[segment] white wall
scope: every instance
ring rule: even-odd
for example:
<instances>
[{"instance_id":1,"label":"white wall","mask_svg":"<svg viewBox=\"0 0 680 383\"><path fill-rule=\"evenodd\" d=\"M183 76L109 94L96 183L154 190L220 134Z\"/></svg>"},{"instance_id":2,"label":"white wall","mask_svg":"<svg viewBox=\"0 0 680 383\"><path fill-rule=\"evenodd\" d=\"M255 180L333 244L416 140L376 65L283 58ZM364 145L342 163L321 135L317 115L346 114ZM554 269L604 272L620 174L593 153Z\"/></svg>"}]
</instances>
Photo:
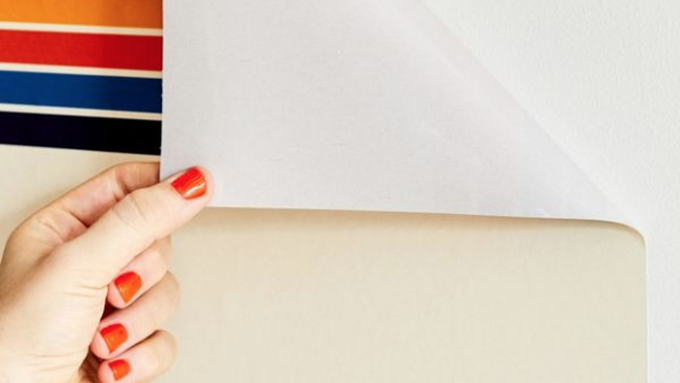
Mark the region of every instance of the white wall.
<instances>
[{"instance_id":1,"label":"white wall","mask_svg":"<svg viewBox=\"0 0 680 383\"><path fill-rule=\"evenodd\" d=\"M526 0L510 2L491 0L424 0L436 11L477 58L558 143L645 233L648 247L650 366L651 382L672 382L680 378L680 176L680 20L680 2L676 0L575 0L565 1Z\"/></svg>"}]
</instances>

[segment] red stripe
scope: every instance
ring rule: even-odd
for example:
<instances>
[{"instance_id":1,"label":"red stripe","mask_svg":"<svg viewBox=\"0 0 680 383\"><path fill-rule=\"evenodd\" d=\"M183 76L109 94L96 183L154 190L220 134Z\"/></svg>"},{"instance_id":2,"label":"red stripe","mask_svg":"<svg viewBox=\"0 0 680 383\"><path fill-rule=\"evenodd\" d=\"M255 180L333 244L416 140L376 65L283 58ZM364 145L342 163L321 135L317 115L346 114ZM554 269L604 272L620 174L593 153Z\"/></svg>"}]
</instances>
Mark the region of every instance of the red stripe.
<instances>
[{"instance_id":1,"label":"red stripe","mask_svg":"<svg viewBox=\"0 0 680 383\"><path fill-rule=\"evenodd\" d=\"M158 71L162 70L162 37L94 34L16 31L0 30L0 62L51 65L91 67L115 69L145 70Z\"/></svg>"}]
</instances>

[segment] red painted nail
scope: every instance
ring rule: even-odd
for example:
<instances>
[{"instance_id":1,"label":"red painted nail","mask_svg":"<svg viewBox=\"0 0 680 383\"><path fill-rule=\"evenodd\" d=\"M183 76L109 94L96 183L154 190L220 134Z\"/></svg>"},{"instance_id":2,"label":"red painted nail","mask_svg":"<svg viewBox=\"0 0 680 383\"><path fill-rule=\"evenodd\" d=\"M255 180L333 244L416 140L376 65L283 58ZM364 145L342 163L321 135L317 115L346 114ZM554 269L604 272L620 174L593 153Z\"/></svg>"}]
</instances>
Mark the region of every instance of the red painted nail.
<instances>
[{"instance_id":1,"label":"red painted nail","mask_svg":"<svg viewBox=\"0 0 680 383\"><path fill-rule=\"evenodd\" d=\"M109 352L114 352L122 344L128 339L128 334L126 329L123 325L119 324L115 324L107 327L101 330L100 333L102 337L107 345Z\"/></svg>"},{"instance_id":2,"label":"red painted nail","mask_svg":"<svg viewBox=\"0 0 680 383\"><path fill-rule=\"evenodd\" d=\"M178 178L172 182L172 185L179 194L184 198L188 200L198 198L204 195L207 190L207 183L201 171L196 168L191 168Z\"/></svg>"},{"instance_id":3,"label":"red painted nail","mask_svg":"<svg viewBox=\"0 0 680 383\"><path fill-rule=\"evenodd\" d=\"M113 375L115 380L117 381L122 379L128 375L130 371L130 366L128 362L124 360L116 360L109 363L109 367Z\"/></svg>"},{"instance_id":4,"label":"red painted nail","mask_svg":"<svg viewBox=\"0 0 680 383\"><path fill-rule=\"evenodd\" d=\"M133 272L128 272L121 275L115 279L114 283L120 295L125 303L129 303L132 299L142 287L142 279L137 273Z\"/></svg>"}]
</instances>

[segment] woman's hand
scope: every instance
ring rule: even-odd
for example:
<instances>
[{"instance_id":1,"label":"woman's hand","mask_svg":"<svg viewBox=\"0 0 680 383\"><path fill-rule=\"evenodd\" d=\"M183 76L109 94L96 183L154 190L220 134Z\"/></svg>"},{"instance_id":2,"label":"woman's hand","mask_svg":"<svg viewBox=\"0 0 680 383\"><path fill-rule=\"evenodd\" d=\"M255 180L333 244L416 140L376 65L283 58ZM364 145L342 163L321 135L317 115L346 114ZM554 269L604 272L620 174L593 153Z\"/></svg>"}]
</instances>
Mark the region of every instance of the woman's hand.
<instances>
[{"instance_id":1,"label":"woman's hand","mask_svg":"<svg viewBox=\"0 0 680 383\"><path fill-rule=\"evenodd\" d=\"M172 362L176 347L171 335L157 328L175 310L179 297L178 282L166 269L171 249L169 235L189 220L205 207L211 196L212 184L205 170L191 169L158 184L158 163L132 163L114 167L97 176L36 213L17 228L8 241L0 267L0 383L147 382L163 373Z\"/></svg>"}]
</instances>

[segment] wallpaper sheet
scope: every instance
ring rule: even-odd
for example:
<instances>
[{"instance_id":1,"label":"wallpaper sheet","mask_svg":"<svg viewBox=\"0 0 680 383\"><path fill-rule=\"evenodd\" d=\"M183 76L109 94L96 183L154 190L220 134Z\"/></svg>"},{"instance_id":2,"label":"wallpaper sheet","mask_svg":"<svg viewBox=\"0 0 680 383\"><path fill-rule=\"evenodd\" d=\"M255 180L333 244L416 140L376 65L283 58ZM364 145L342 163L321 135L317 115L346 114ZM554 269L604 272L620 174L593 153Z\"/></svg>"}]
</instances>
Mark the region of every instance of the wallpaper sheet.
<instances>
[{"instance_id":1,"label":"wallpaper sheet","mask_svg":"<svg viewBox=\"0 0 680 383\"><path fill-rule=\"evenodd\" d=\"M202 165L211 171L217 183L213 206L272 208L410 212L604 220L627 223L625 218L547 135L491 77L426 6L417 0L285 0L206 0L199 2L165 1L163 174L167 175L191 165Z\"/></svg>"}]
</instances>

